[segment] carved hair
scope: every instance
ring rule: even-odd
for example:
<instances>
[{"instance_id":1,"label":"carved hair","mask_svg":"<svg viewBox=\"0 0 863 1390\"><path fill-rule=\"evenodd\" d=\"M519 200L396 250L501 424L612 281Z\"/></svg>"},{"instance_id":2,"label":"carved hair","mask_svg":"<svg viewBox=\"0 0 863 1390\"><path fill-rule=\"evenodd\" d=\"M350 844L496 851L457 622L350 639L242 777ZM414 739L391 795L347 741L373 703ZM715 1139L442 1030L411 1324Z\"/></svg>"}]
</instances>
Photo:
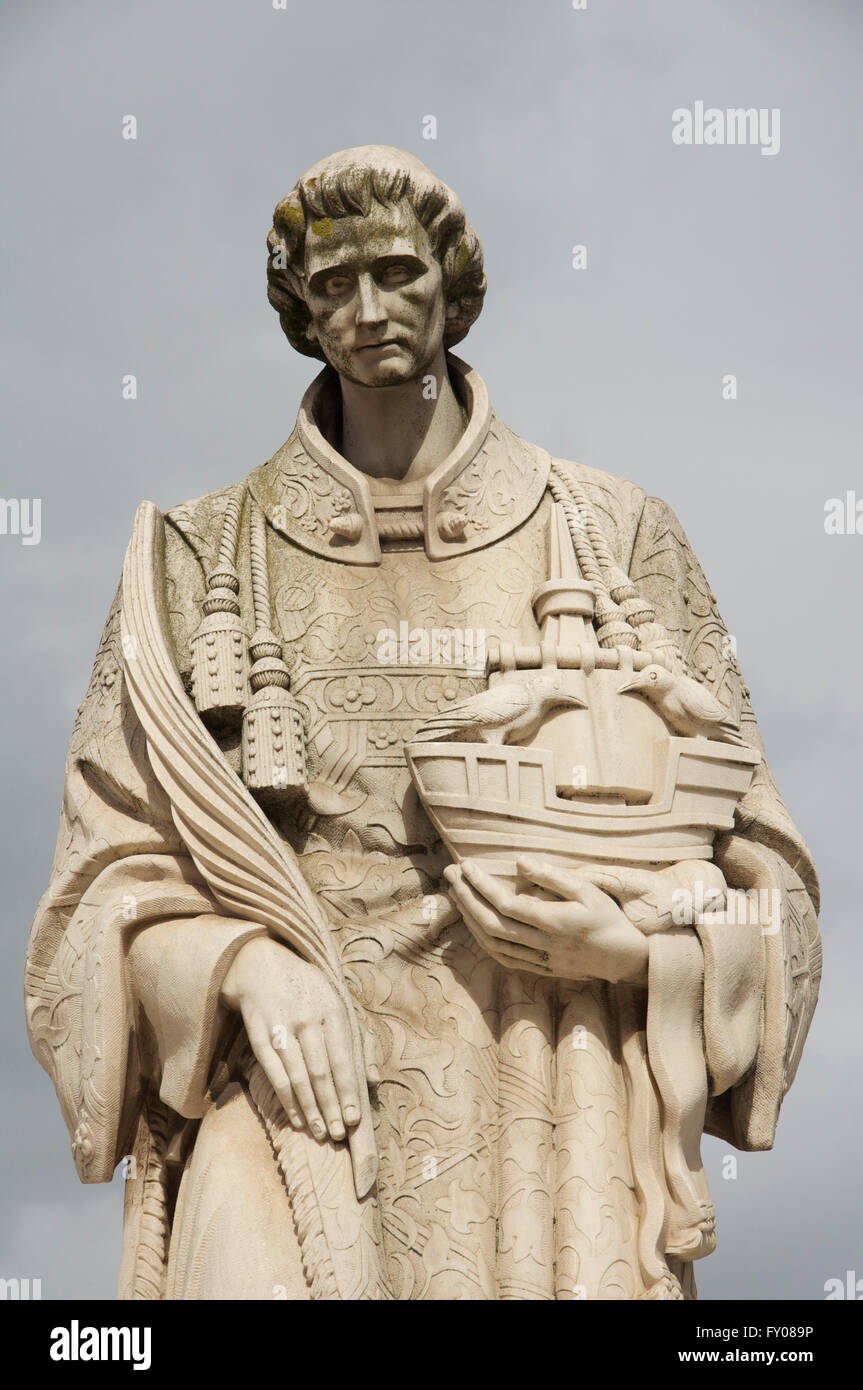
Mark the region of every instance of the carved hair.
<instances>
[{"instance_id":1,"label":"carved hair","mask_svg":"<svg viewBox=\"0 0 863 1390\"><path fill-rule=\"evenodd\" d=\"M449 348L463 339L481 311L486 286L482 248L457 196L415 157L387 147L368 147L332 156L309 170L275 209L272 228L268 236L268 299L279 315L281 325L293 348L306 355L324 359L320 346L306 336L310 315L304 295L304 253L307 222L351 215L369 215L373 199L386 208L406 200L429 237L433 252L441 267L447 306L455 305L457 312L446 320L443 343Z\"/></svg>"}]
</instances>

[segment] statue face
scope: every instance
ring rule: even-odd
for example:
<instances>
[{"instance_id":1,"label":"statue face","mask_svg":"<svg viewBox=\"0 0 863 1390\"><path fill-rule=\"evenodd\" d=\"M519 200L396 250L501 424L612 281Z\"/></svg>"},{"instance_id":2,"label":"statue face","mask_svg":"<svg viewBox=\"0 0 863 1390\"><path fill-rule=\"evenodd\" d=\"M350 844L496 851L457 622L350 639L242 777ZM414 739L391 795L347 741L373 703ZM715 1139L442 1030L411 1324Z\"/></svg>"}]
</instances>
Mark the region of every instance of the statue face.
<instances>
[{"instance_id":1,"label":"statue face","mask_svg":"<svg viewBox=\"0 0 863 1390\"><path fill-rule=\"evenodd\" d=\"M318 342L329 364L341 375L360 386L381 387L401 384L422 376L442 344L446 312L441 270L427 235L407 202L394 207L374 206L368 216L354 216L309 223L305 245L306 298L311 317L308 337Z\"/></svg>"}]
</instances>

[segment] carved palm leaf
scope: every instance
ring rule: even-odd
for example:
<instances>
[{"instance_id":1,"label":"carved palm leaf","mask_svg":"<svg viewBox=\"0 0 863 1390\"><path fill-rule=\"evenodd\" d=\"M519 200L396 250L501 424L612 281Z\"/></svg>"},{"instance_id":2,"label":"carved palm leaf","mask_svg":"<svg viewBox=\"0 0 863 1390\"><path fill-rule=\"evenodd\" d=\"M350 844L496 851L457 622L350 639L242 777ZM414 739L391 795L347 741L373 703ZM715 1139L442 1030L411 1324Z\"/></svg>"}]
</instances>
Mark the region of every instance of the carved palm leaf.
<instances>
[{"instance_id":1,"label":"carved palm leaf","mask_svg":"<svg viewBox=\"0 0 863 1390\"><path fill-rule=\"evenodd\" d=\"M165 607L164 524L160 513L153 503L141 502L124 564L122 623L125 677L130 697L147 738L148 754L155 776L170 799L172 816L190 855L215 896L229 914L267 926L306 959L323 970L345 1004L351 1024L358 1078L365 1077L362 1045L354 1009L324 915L293 854L227 762L187 696L174 661ZM357 1195L363 1197L375 1182L376 1160L370 1109L364 1085L360 1086L363 1117L350 1139Z\"/></svg>"}]
</instances>

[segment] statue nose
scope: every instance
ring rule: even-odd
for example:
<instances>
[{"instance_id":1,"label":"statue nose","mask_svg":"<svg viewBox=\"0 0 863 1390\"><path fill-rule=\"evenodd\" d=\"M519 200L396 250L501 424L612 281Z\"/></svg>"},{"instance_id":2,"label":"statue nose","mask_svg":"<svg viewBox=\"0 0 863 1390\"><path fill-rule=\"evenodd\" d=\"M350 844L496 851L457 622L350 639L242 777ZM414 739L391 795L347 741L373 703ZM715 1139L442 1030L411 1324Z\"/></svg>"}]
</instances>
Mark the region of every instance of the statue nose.
<instances>
[{"instance_id":1,"label":"statue nose","mask_svg":"<svg viewBox=\"0 0 863 1390\"><path fill-rule=\"evenodd\" d=\"M371 274L363 274L359 276L358 287L358 300L356 322L358 326L369 326L385 322L387 316L384 309L380 290Z\"/></svg>"}]
</instances>

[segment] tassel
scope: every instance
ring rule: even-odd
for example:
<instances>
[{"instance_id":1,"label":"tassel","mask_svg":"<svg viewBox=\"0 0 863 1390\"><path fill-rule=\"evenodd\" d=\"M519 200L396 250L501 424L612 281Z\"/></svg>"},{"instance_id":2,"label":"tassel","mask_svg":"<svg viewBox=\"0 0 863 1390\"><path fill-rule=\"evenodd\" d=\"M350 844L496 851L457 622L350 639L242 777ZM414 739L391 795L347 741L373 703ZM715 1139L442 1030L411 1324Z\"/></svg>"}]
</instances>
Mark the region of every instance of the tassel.
<instances>
[{"instance_id":1,"label":"tassel","mask_svg":"<svg viewBox=\"0 0 863 1390\"><path fill-rule=\"evenodd\" d=\"M266 549L266 526L261 510L253 503L251 522L251 568L256 627L250 646L252 661L250 680L253 694L243 716L242 739L243 776L248 788L259 800L293 802L303 799L308 795L304 725L300 709L290 690L290 673L283 659L282 643L270 627L271 614Z\"/></svg>"},{"instance_id":2,"label":"tassel","mask_svg":"<svg viewBox=\"0 0 863 1390\"><path fill-rule=\"evenodd\" d=\"M248 667L247 634L241 619L238 599L239 583L235 566L236 545L242 496L237 492L229 502L224 521L219 556L215 570L208 576L208 593L202 604L203 620L191 640L193 693L197 710L207 724L213 727L237 726L248 695Z\"/></svg>"}]
</instances>

